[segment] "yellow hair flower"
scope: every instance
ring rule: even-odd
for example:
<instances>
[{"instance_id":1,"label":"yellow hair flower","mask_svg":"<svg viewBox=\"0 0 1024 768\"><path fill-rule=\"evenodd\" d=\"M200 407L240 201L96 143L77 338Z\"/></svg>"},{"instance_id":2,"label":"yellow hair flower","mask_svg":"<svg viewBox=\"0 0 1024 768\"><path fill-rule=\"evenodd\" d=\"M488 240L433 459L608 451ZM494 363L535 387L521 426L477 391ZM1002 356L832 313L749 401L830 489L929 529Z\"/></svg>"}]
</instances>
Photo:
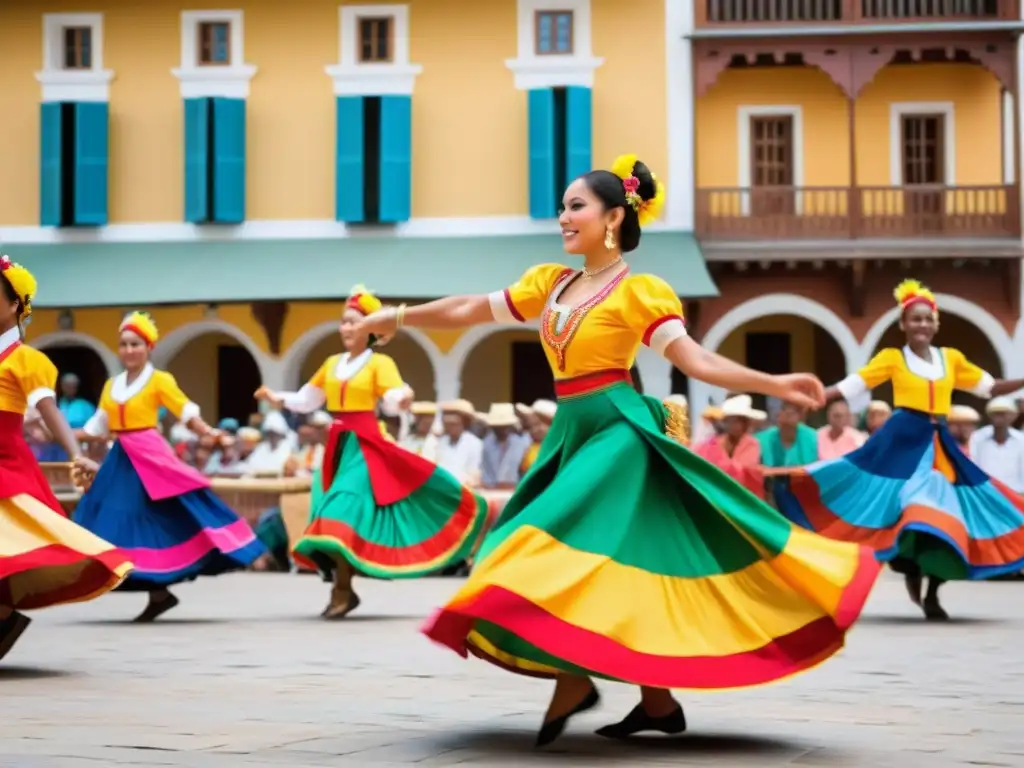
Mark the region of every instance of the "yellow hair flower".
<instances>
[{"instance_id":1,"label":"yellow hair flower","mask_svg":"<svg viewBox=\"0 0 1024 768\"><path fill-rule=\"evenodd\" d=\"M14 262L7 255L0 255L0 272L13 289L22 307L22 319L26 319L31 315L32 309L31 304L36 294L38 288L36 279L29 270Z\"/></svg>"},{"instance_id":2,"label":"yellow hair flower","mask_svg":"<svg viewBox=\"0 0 1024 768\"><path fill-rule=\"evenodd\" d=\"M382 302L367 288L364 285L360 284L353 287L348 300L346 306L366 315L372 314L382 308Z\"/></svg>"},{"instance_id":3,"label":"yellow hair flower","mask_svg":"<svg viewBox=\"0 0 1024 768\"><path fill-rule=\"evenodd\" d=\"M928 305L935 311L937 311L937 302L933 293L921 283L914 279L906 279L899 284L895 289L893 295L897 302L904 310L914 303L924 303Z\"/></svg>"},{"instance_id":4,"label":"yellow hair flower","mask_svg":"<svg viewBox=\"0 0 1024 768\"><path fill-rule=\"evenodd\" d=\"M150 347L154 346L159 338L159 331L153 319L147 312L136 311L127 315L123 320L119 328L119 333L128 331L138 336Z\"/></svg>"},{"instance_id":5,"label":"yellow hair flower","mask_svg":"<svg viewBox=\"0 0 1024 768\"><path fill-rule=\"evenodd\" d=\"M659 181L655 175L651 172L651 179L655 186L655 195L650 199L644 200L639 193L639 181L634 174L634 168L638 160L635 154L620 155L613 163L610 171L623 180L627 202L637 213L639 222L642 227L646 226L659 218L664 207L666 194L664 184Z\"/></svg>"}]
</instances>

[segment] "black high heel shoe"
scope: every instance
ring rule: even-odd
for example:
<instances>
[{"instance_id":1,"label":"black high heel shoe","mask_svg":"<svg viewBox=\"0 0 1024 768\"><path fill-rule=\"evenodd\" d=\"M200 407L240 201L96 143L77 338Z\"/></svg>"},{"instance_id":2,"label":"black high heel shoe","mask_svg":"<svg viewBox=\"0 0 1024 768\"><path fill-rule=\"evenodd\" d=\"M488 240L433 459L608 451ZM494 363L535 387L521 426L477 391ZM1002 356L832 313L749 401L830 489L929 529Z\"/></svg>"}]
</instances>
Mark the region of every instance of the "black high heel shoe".
<instances>
[{"instance_id":1,"label":"black high heel shoe","mask_svg":"<svg viewBox=\"0 0 1024 768\"><path fill-rule=\"evenodd\" d=\"M671 735L681 734L687 730L687 724L683 709L680 705L673 713L660 717L652 717L644 709L642 705L637 705L623 720L618 723L602 727L596 731L597 735L612 739L624 739L637 733L648 731L655 731Z\"/></svg>"},{"instance_id":2,"label":"black high heel shoe","mask_svg":"<svg viewBox=\"0 0 1024 768\"><path fill-rule=\"evenodd\" d=\"M544 723L538 733L535 746L540 747L548 745L557 739L563 732L570 718L574 716L597 706L600 701L600 696L595 686L590 691L582 701L567 714Z\"/></svg>"}]
</instances>

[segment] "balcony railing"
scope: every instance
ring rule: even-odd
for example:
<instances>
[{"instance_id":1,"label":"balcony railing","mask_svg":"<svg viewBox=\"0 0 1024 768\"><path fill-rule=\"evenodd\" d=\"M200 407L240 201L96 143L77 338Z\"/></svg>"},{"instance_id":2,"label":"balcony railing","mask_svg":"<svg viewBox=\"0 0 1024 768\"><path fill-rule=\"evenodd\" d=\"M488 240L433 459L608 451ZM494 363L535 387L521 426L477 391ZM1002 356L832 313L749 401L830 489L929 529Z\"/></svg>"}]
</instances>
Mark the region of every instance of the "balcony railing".
<instances>
[{"instance_id":1,"label":"balcony railing","mask_svg":"<svg viewBox=\"0 0 1024 768\"><path fill-rule=\"evenodd\" d=\"M700 0L696 7L696 26L724 26L748 24L782 24L801 25L824 24L884 24L898 22L1013 20L1017 18L1018 0Z\"/></svg>"},{"instance_id":2,"label":"balcony railing","mask_svg":"<svg viewBox=\"0 0 1024 768\"><path fill-rule=\"evenodd\" d=\"M884 239L950 237L955 238L1009 238L1021 235L1019 188L1013 185L947 187L927 185L901 187L778 187L698 189L696 197L696 234L701 238L722 240L805 239Z\"/></svg>"}]
</instances>

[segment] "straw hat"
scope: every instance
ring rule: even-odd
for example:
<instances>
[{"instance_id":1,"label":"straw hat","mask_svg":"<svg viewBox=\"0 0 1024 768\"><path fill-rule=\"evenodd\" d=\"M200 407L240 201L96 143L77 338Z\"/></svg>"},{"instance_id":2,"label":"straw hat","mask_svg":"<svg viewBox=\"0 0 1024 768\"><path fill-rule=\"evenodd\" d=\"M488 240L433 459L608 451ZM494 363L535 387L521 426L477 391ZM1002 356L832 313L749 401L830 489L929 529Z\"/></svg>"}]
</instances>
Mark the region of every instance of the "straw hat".
<instances>
[{"instance_id":1,"label":"straw hat","mask_svg":"<svg viewBox=\"0 0 1024 768\"><path fill-rule=\"evenodd\" d=\"M493 403L490 408L484 419L488 426L493 427L510 427L517 426L519 422L514 406L510 403Z\"/></svg>"},{"instance_id":2,"label":"straw hat","mask_svg":"<svg viewBox=\"0 0 1024 768\"><path fill-rule=\"evenodd\" d=\"M333 422L333 418L327 411L317 411L308 418L308 424L317 427L325 427L330 426Z\"/></svg>"},{"instance_id":3,"label":"straw hat","mask_svg":"<svg viewBox=\"0 0 1024 768\"><path fill-rule=\"evenodd\" d=\"M880 400L872 400L868 407L868 412L874 412L890 414L892 413L891 407L887 402Z\"/></svg>"},{"instance_id":4,"label":"straw hat","mask_svg":"<svg viewBox=\"0 0 1024 768\"><path fill-rule=\"evenodd\" d=\"M1010 397L995 397L990 400L986 407L986 414L1007 413L1017 414L1019 410L1015 402Z\"/></svg>"},{"instance_id":5,"label":"straw hat","mask_svg":"<svg viewBox=\"0 0 1024 768\"><path fill-rule=\"evenodd\" d=\"M718 406L707 406L701 414L701 419L708 421L720 421L724 416L722 408Z\"/></svg>"},{"instance_id":6,"label":"straw hat","mask_svg":"<svg viewBox=\"0 0 1024 768\"><path fill-rule=\"evenodd\" d=\"M964 423L976 423L980 422L981 418L980 414L972 407L961 405L953 405L950 410L947 419L948 422Z\"/></svg>"},{"instance_id":7,"label":"straw hat","mask_svg":"<svg viewBox=\"0 0 1024 768\"><path fill-rule=\"evenodd\" d=\"M557 410L557 404L552 401L544 399L537 399L530 408L538 416L548 421L554 420Z\"/></svg>"},{"instance_id":8,"label":"straw hat","mask_svg":"<svg viewBox=\"0 0 1024 768\"><path fill-rule=\"evenodd\" d=\"M728 399L721 406L722 418L736 417L740 417L749 419L753 421L760 421L767 418L767 412L752 408L752 398L748 395L739 395Z\"/></svg>"},{"instance_id":9,"label":"straw hat","mask_svg":"<svg viewBox=\"0 0 1024 768\"><path fill-rule=\"evenodd\" d=\"M449 413L458 414L470 419L476 418L476 412L472 403L465 399L456 399L456 400L444 402L438 406L443 414Z\"/></svg>"},{"instance_id":10,"label":"straw hat","mask_svg":"<svg viewBox=\"0 0 1024 768\"><path fill-rule=\"evenodd\" d=\"M437 403L422 401L412 403L410 410L411 414L415 416L433 416L437 414L438 408Z\"/></svg>"},{"instance_id":11,"label":"straw hat","mask_svg":"<svg viewBox=\"0 0 1024 768\"><path fill-rule=\"evenodd\" d=\"M239 429L236 436L240 441L257 443L262 440L262 436L259 430L251 427L244 427Z\"/></svg>"}]
</instances>

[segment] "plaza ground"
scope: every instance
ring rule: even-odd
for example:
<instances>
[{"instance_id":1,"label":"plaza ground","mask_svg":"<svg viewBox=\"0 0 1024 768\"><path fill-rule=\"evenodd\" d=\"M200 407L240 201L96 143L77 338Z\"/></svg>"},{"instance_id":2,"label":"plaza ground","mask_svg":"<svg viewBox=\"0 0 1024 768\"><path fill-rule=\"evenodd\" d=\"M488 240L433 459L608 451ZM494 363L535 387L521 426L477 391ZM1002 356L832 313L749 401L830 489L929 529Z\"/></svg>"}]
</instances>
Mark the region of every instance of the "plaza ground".
<instances>
[{"instance_id":1,"label":"plaza ground","mask_svg":"<svg viewBox=\"0 0 1024 768\"><path fill-rule=\"evenodd\" d=\"M593 730L626 714L635 702L635 692L624 686L603 685L604 707L574 720L566 736L541 753L531 746L549 694L549 682L517 677L434 646L416 631L426 616L458 587L456 579L361 583L362 608L347 621L327 624L316 617L327 598L327 587L312 575L240 574L197 582L177 589L183 605L153 626L128 623L144 604L141 595L115 594L91 603L39 613L19 645L0 667L0 767L41 768L173 765L188 768L251 766L524 766L785 766L1024 766L1024 583L952 584L945 589L946 606L957 619L945 625L925 624L907 600L900 580L886 572L843 653L817 670L780 684L735 693L683 694L691 732L679 739L650 738L623 745L593 736Z\"/></svg>"}]
</instances>

